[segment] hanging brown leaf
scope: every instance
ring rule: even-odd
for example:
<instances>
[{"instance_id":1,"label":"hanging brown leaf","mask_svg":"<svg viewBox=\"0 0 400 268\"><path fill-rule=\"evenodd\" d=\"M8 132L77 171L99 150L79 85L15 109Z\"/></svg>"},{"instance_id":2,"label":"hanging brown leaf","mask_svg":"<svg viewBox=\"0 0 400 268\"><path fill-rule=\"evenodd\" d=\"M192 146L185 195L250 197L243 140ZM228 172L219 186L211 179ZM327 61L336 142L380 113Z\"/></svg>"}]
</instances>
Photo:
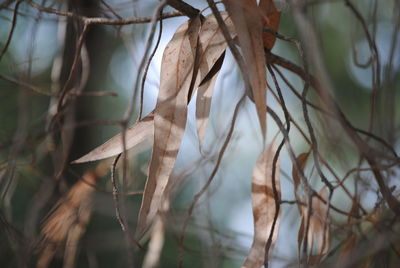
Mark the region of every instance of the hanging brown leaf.
<instances>
[{"instance_id":1,"label":"hanging brown leaf","mask_svg":"<svg viewBox=\"0 0 400 268\"><path fill-rule=\"evenodd\" d=\"M273 0L260 0L259 6L262 18L262 26L274 31L278 31L279 24L281 15L281 12L277 10ZM263 32L262 36L264 47L269 50L271 50L272 49L274 45L276 40L276 36L274 34L264 31Z\"/></svg>"},{"instance_id":2,"label":"hanging brown leaf","mask_svg":"<svg viewBox=\"0 0 400 268\"><path fill-rule=\"evenodd\" d=\"M137 224L136 235L139 236L145 231L156 214L161 202L165 188L175 163L178 152L185 127L187 115L187 103L190 87L195 87L193 80L195 56L197 52L198 37L201 24L199 16L180 26L165 49L163 56L161 67L160 89L154 116L154 138L152 158L150 162L149 173L145 188Z\"/></svg>"},{"instance_id":3,"label":"hanging brown leaf","mask_svg":"<svg viewBox=\"0 0 400 268\"><path fill-rule=\"evenodd\" d=\"M254 222L254 235L252 247L244 264L243 267L250 268L260 268L264 262L266 244L272 230L272 228L276 211L276 202L280 202L274 197L272 172L273 166L273 159L276 152L276 147L274 144L270 144L261 154L258 159L254 168L252 180L252 202ZM280 177L279 160L276 165L275 180L275 184L278 195L278 199L280 199ZM276 242L280 220L280 210L279 215L275 224L272 237L272 243Z\"/></svg>"},{"instance_id":4,"label":"hanging brown leaf","mask_svg":"<svg viewBox=\"0 0 400 268\"><path fill-rule=\"evenodd\" d=\"M300 170L302 173L304 169L310 152L305 152L297 156L296 160L300 171L297 169L294 163L293 162L292 169L292 175L294 186L294 192L295 198L298 203L298 207L300 214L300 227L298 233L297 242L298 240L298 252L300 255L300 250L302 242L304 237L305 227L305 217L307 216L307 212L301 204L307 203L304 197L303 198L299 196L298 192L298 188L301 182L301 179Z\"/></svg>"},{"instance_id":5,"label":"hanging brown leaf","mask_svg":"<svg viewBox=\"0 0 400 268\"><path fill-rule=\"evenodd\" d=\"M153 136L154 132L153 112L132 126L127 129L125 133L126 137L126 150L130 149L135 146L147 139ZM103 144L80 158L71 163L82 163L86 162L99 160L117 155L123 152L123 147L121 133L113 137Z\"/></svg>"},{"instance_id":6,"label":"hanging brown leaf","mask_svg":"<svg viewBox=\"0 0 400 268\"><path fill-rule=\"evenodd\" d=\"M97 180L106 174L109 166L104 163L100 163L95 169L87 171L83 176L83 180L76 183L69 191L65 197L58 201L49 214L42 227L41 232L41 239L39 247L41 251L37 261L37 267L44 268L48 266L58 250L64 247L64 267L74 267L74 264L78 246L78 241L86 230L86 226L90 218L92 205L92 195L95 189L89 184L96 184Z\"/></svg>"},{"instance_id":7,"label":"hanging brown leaf","mask_svg":"<svg viewBox=\"0 0 400 268\"><path fill-rule=\"evenodd\" d=\"M149 244L148 249L144 258L142 266L144 268L154 268L159 267L159 264L163 246L164 246L165 234L165 214L169 209L169 201L165 200L162 206L162 210L157 214L153 225L152 226Z\"/></svg>"},{"instance_id":8,"label":"hanging brown leaf","mask_svg":"<svg viewBox=\"0 0 400 268\"><path fill-rule=\"evenodd\" d=\"M294 190L296 199L298 199L298 194L297 192L299 184L300 186L301 180L301 176L299 172L296 168L294 164L292 166L292 175L294 186ZM309 152L299 154L296 159L300 169L303 171L309 155L311 153ZM299 201L301 200L296 200Z\"/></svg>"},{"instance_id":9,"label":"hanging brown leaf","mask_svg":"<svg viewBox=\"0 0 400 268\"><path fill-rule=\"evenodd\" d=\"M307 263L310 265L314 265L319 263L328 252L330 247L330 217L328 213L329 204L328 194L325 188L322 188L319 193L319 195L324 201L325 199L326 204L316 196L313 196L311 206L312 206L308 232L305 234L306 230L307 217L308 213L308 207L302 206L300 211L301 213L301 224L299 232L299 249L303 240L307 234L307 240L309 249L313 250L315 242L315 250L316 254L310 254L307 258Z\"/></svg>"},{"instance_id":10,"label":"hanging brown leaf","mask_svg":"<svg viewBox=\"0 0 400 268\"><path fill-rule=\"evenodd\" d=\"M199 87L196 102L196 114L197 130L200 144L203 141L211 107L211 99L216 80L224 58L224 51L226 50L227 44L224 37L213 14L206 17L200 33L199 40L201 55L199 69L200 80L202 81ZM235 37L233 24L231 20L226 14L222 13L221 15L233 39Z\"/></svg>"},{"instance_id":11,"label":"hanging brown leaf","mask_svg":"<svg viewBox=\"0 0 400 268\"><path fill-rule=\"evenodd\" d=\"M199 87L196 102L196 123L199 142L200 144L203 142L206 131L206 128L208 123L211 106L211 101L215 84L218 76L219 70L210 80L209 80Z\"/></svg>"},{"instance_id":12,"label":"hanging brown leaf","mask_svg":"<svg viewBox=\"0 0 400 268\"><path fill-rule=\"evenodd\" d=\"M357 240L357 236L353 233L348 236L348 237L345 241L340 252L338 262L343 264L347 263L351 259L352 255L352 251L353 251L356 245ZM345 267L346 266L342 265L341 267Z\"/></svg>"},{"instance_id":13,"label":"hanging brown leaf","mask_svg":"<svg viewBox=\"0 0 400 268\"><path fill-rule=\"evenodd\" d=\"M223 1L234 24L237 33L239 44L241 48L247 70L249 74L249 78L252 90L253 97L255 104L262 132L264 137L266 133L266 91L267 87L266 76L266 72L263 41L262 36L262 20L260 12L259 12L256 0L223 0Z\"/></svg>"},{"instance_id":14,"label":"hanging brown leaf","mask_svg":"<svg viewBox=\"0 0 400 268\"><path fill-rule=\"evenodd\" d=\"M199 137L203 137L208 118L211 102L211 97L217 75L222 65L223 58L223 54L227 46L224 38L219 28L214 15L210 15L206 17L201 30L199 41L200 45L198 51L200 55L199 74L194 85L200 84L198 91L196 114L198 121L198 127ZM154 133L154 110L150 114L126 130L126 146L128 150L142 142L146 139L152 137ZM110 139L106 142L80 158L71 163L81 163L99 160L114 156L123 152L123 148L121 136L123 134L118 134ZM232 38L235 36L232 22L226 13L220 13L228 29L231 33Z\"/></svg>"}]
</instances>

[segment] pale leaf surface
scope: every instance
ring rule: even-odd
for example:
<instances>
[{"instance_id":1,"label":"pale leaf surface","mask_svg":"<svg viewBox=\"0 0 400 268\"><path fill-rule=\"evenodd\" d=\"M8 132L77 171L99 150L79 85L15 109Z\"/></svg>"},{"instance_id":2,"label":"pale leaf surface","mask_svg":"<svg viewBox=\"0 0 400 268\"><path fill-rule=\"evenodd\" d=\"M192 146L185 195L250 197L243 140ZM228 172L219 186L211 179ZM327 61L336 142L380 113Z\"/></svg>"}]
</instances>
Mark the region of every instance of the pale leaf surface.
<instances>
[{"instance_id":1,"label":"pale leaf surface","mask_svg":"<svg viewBox=\"0 0 400 268\"><path fill-rule=\"evenodd\" d=\"M215 71L210 79L202 83L199 87L196 102L196 116L197 130L200 143L203 141L207 124L209 117L212 96L218 74L218 72L222 65L224 51L226 50L227 44L224 37L213 14L206 17L200 33L199 39L201 55L199 67L199 73L200 81L202 81L209 75L211 70ZM234 27L232 21L225 13L221 13L222 17L232 38L235 38Z\"/></svg>"},{"instance_id":2,"label":"pale leaf surface","mask_svg":"<svg viewBox=\"0 0 400 268\"><path fill-rule=\"evenodd\" d=\"M272 175L273 163L273 159L276 152L276 147L273 142L262 152L257 161L253 171L252 184L252 203L254 222L254 235L252 247L244 264L242 267L251 268L259 268L264 264L265 250L266 244L271 231L276 211L274 194L273 189L273 180ZM275 179L276 187L279 196L280 198L280 175L279 160L276 165ZM280 217L280 213L274 229L274 232L272 238L272 244L276 241L279 227Z\"/></svg>"},{"instance_id":3,"label":"pale leaf surface","mask_svg":"<svg viewBox=\"0 0 400 268\"><path fill-rule=\"evenodd\" d=\"M330 248L330 218L329 214L327 214L329 206L328 206L328 194L325 188L322 188L319 193L319 194L327 203L326 205L325 203L315 196L312 199L312 213L310 217L310 221L308 233L305 235L308 210L307 206L302 206L300 210L301 218L301 224L298 237L299 247L304 239L304 236L307 235L307 240L309 249L314 250L317 254L310 254L307 258L307 263L311 265L318 264L328 252Z\"/></svg>"},{"instance_id":4,"label":"pale leaf surface","mask_svg":"<svg viewBox=\"0 0 400 268\"><path fill-rule=\"evenodd\" d=\"M330 218L327 214L329 206L328 205L329 198L328 197L328 193L325 188L322 188L318 194L328 203L324 204L321 200L316 197L313 198L313 211L312 216L310 220L310 230L308 234L310 236L309 239L313 236L315 237L316 247L317 254L314 256L309 256L309 264L319 263L322 258L327 254L329 250L330 240Z\"/></svg>"},{"instance_id":5,"label":"pale leaf surface","mask_svg":"<svg viewBox=\"0 0 400 268\"><path fill-rule=\"evenodd\" d=\"M224 3L233 22L237 33L239 44L241 48L244 59L248 72L254 100L263 136L265 137L266 133L266 91L267 87L266 76L266 72L263 41L262 34L262 18L258 8L256 0L224 0L223 3Z\"/></svg>"},{"instance_id":6,"label":"pale leaf surface","mask_svg":"<svg viewBox=\"0 0 400 268\"><path fill-rule=\"evenodd\" d=\"M122 135L124 134L122 134L121 132L87 154L76 160L71 163L81 163L99 160L111 157L119 154L123 152ZM144 118L127 129L125 133L126 137L126 148L127 150L141 143L147 139L153 136L154 130L153 113L151 113Z\"/></svg>"},{"instance_id":7,"label":"pale leaf surface","mask_svg":"<svg viewBox=\"0 0 400 268\"><path fill-rule=\"evenodd\" d=\"M297 190L301 182L301 177L300 173L296 168L294 164L292 166L292 175L294 186L294 191L297 201L301 201L298 196ZM300 170L304 173L303 171L305 167L310 152L305 152L298 155L296 159L299 166Z\"/></svg>"},{"instance_id":8,"label":"pale leaf surface","mask_svg":"<svg viewBox=\"0 0 400 268\"><path fill-rule=\"evenodd\" d=\"M136 235L140 237L147 228L159 209L163 196L164 191L171 173L174 166L185 128L187 113L187 101L193 77L195 53L197 52L198 36L201 24L200 20L198 17L185 23L178 28L172 39L168 44L164 51L161 68L160 88L154 118L154 138L152 158L150 162L149 173L145 188L139 215Z\"/></svg>"}]
</instances>

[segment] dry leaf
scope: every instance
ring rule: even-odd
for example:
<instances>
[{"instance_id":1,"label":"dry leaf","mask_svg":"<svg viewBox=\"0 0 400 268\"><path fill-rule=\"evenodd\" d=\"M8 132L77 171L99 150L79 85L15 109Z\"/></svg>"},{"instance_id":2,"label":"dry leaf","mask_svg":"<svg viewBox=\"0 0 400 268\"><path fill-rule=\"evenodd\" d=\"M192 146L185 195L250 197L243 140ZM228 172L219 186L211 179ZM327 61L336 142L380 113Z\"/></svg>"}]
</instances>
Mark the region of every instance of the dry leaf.
<instances>
[{"instance_id":1,"label":"dry leaf","mask_svg":"<svg viewBox=\"0 0 400 268\"><path fill-rule=\"evenodd\" d=\"M211 106L211 101L216 81L218 76L219 70L215 74L215 75L199 87L196 102L196 123L199 143L202 144L206 132L206 128L208 123ZM223 59L224 57L224 53L221 58L221 64L219 68L221 68Z\"/></svg>"},{"instance_id":2,"label":"dry leaf","mask_svg":"<svg viewBox=\"0 0 400 268\"><path fill-rule=\"evenodd\" d=\"M45 221L41 230L41 242L40 240L41 253L37 261L37 267L44 268L48 266L59 248L65 245L64 260L64 267L73 267L74 265L79 239L84 233L91 214L91 207L92 195L94 188L90 184L96 184L97 180L106 174L108 167L102 163L93 170L86 171L83 176L83 180L76 183L70 190L65 197L56 204Z\"/></svg>"},{"instance_id":3,"label":"dry leaf","mask_svg":"<svg viewBox=\"0 0 400 268\"><path fill-rule=\"evenodd\" d=\"M272 177L273 159L276 152L276 146L272 143L262 152L258 159L254 168L252 180L252 202L254 222L254 235L252 247L244 264L242 267L251 268L259 268L264 264L265 250L266 244L271 231L276 211ZM280 200L280 177L279 160L276 165L275 179L277 192ZM272 238L272 243L276 242L279 227L280 217L280 212L274 228L274 232Z\"/></svg>"},{"instance_id":4,"label":"dry leaf","mask_svg":"<svg viewBox=\"0 0 400 268\"><path fill-rule=\"evenodd\" d=\"M253 97L255 104L263 136L264 138L266 134L266 92L267 88L264 49L262 35L262 20L260 12L259 12L256 0L223 0L223 1L234 24L237 33L239 44L241 48L247 70L249 74L249 78L252 90Z\"/></svg>"},{"instance_id":5,"label":"dry leaf","mask_svg":"<svg viewBox=\"0 0 400 268\"><path fill-rule=\"evenodd\" d=\"M227 44L224 37L213 14L206 17L200 33L199 40L201 55L199 67L199 72L200 80L202 81L199 87L196 103L196 114L197 130L200 144L203 141L211 107L211 99L216 80L224 58L224 51L226 50ZM230 18L224 13L220 13L233 39L235 37L233 24Z\"/></svg>"},{"instance_id":6,"label":"dry leaf","mask_svg":"<svg viewBox=\"0 0 400 268\"><path fill-rule=\"evenodd\" d=\"M318 194L326 201L326 204L317 197L314 196L312 199L312 213L310 217L310 221L308 233L305 234L306 225L308 212L308 207L302 206L300 211L301 217L301 224L298 237L299 249L304 238L307 235L308 246L311 251L314 247L315 242L315 248L316 254L314 255L310 254L307 259L307 264L312 265L318 264L322 259L328 252L330 247L330 218L329 214L327 215L328 210L329 206L328 204L329 200L328 198L328 194L325 188L322 188Z\"/></svg>"},{"instance_id":7,"label":"dry leaf","mask_svg":"<svg viewBox=\"0 0 400 268\"><path fill-rule=\"evenodd\" d=\"M339 255L339 259L338 262L343 263L344 263L348 262L351 258L351 254L355 247L356 246L357 238L355 234L351 234L346 240Z\"/></svg>"},{"instance_id":8,"label":"dry leaf","mask_svg":"<svg viewBox=\"0 0 400 268\"><path fill-rule=\"evenodd\" d=\"M159 263L164 243L165 231L165 214L169 209L169 200L164 200L162 207L162 211L158 214L156 216L154 223L152 227L150 239L148 249L144 258L142 268L154 268L159 267Z\"/></svg>"},{"instance_id":9,"label":"dry leaf","mask_svg":"<svg viewBox=\"0 0 400 268\"><path fill-rule=\"evenodd\" d=\"M262 18L263 23L263 27L266 27L274 31L278 31L279 24L280 20L281 12L278 11L275 5L273 0L260 0L259 6ZM275 35L272 34L264 31L262 35L264 47L270 51L273 47L275 43L276 39Z\"/></svg>"},{"instance_id":10,"label":"dry leaf","mask_svg":"<svg viewBox=\"0 0 400 268\"><path fill-rule=\"evenodd\" d=\"M153 112L132 126L127 129L125 133L126 137L126 150L130 149L135 146L147 139L153 136L154 132ZM99 160L117 155L123 152L123 147L121 133L113 137L103 144L80 158L71 163L82 163L86 162Z\"/></svg>"},{"instance_id":11,"label":"dry leaf","mask_svg":"<svg viewBox=\"0 0 400 268\"><path fill-rule=\"evenodd\" d=\"M191 86L196 86L192 83L193 79L195 56L197 49L199 32L201 24L200 18L196 17L180 26L165 49L163 56L161 69L160 88L154 116L154 140L152 158L150 162L149 175L145 187L136 230L136 236L141 236L146 229L148 228L149 224L156 214L161 202L164 190L174 166L185 128L187 113L187 101Z\"/></svg>"},{"instance_id":12,"label":"dry leaf","mask_svg":"<svg viewBox=\"0 0 400 268\"><path fill-rule=\"evenodd\" d=\"M301 176L299 172L296 168L294 164L292 166L292 175L294 186L294 188L296 199L298 199L298 194L297 192L299 184L300 186L301 180L300 178ZM299 168L303 171L309 155L311 153L309 152L305 152L307 153L302 153L299 155L298 155L296 159L298 164L299 164ZM299 200L298 200L296 201L301 201Z\"/></svg>"},{"instance_id":13,"label":"dry leaf","mask_svg":"<svg viewBox=\"0 0 400 268\"><path fill-rule=\"evenodd\" d=\"M298 249L300 254L300 250L302 242L304 238L305 226L305 221L307 216L307 212L301 204L302 203L308 203L306 202L305 202L305 198L301 198L298 193L298 188L301 183L301 176L294 163L293 162L292 169L292 175L294 186L294 194L297 202L299 202L298 205L301 220L297 238L298 244ZM303 172L304 169L309 156L310 152L305 152L297 156L296 160L298 164L299 169Z\"/></svg>"}]
</instances>

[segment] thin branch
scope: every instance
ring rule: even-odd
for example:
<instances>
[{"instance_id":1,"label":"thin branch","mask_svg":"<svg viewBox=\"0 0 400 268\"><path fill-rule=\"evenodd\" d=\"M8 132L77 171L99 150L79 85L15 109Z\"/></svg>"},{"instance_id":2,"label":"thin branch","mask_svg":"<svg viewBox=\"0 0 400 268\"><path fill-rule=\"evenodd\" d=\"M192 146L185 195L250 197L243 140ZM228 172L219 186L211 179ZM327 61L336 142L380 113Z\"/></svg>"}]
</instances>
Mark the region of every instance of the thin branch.
<instances>
[{"instance_id":1,"label":"thin branch","mask_svg":"<svg viewBox=\"0 0 400 268\"><path fill-rule=\"evenodd\" d=\"M111 169L111 176L112 192L114 203L116 215L116 217L121 227L122 231L126 232L126 229L124 221L122 219L120 210L119 191L116 183L115 176L116 164L117 166L118 161L120 158L121 154L118 154L115 158L112 164Z\"/></svg>"},{"instance_id":2,"label":"thin branch","mask_svg":"<svg viewBox=\"0 0 400 268\"><path fill-rule=\"evenodd\" d=\"M148 70L150 66L152 60L157 50L160 43L163 29L163 20L162 18L163 14L163 10L161 9L159 19L160 24L159 31L156 44L151 54L150 55L148 60L143 74L141 87L140 94L140 100L139 113L138 120L141 120L143 111L144 93L144 88L147 76Z\"/></svg>"},{"instance_id":3,"label":"thin branch","mask_svg":"<svg viewBox=\"0 0 400 268\"><path fill-rule=\"evenodd\" d=\"M15 4L13 15L12 22L8 36L6 40L6 42L3 48L0 52L0 62L3 56L6 52L7 51L12 39L15 28L17 22L18 10L19 6L22 2L22 0L18 0L20 1L17 1L16 6Z\"/></svg>"},{"instance_id":4,"label":"thin branch","mask_svg":"<svg viewBox=\"0 0 400 268\"><path fill-rule=\"evenodd\" d=\"M179 262L178 267L183 267L183 258L184 250L183 252L184 237L189 220L197 203L201 197L206 191L213 180L220 166L223 157L231 139L236 122L239 110L243 103L246 95L243 95L237 104L233 113L232 121L227 135L218 155L216 163L208 179L205 184L197 194L195 195L186 215L181 232L179 238Z\"/></svg>"},{"instance_id":5,"label":"thin branch","mask_svg":"<svg viewBox=\"0 0 400 268\"><path fill-rule=\"evenodd\" d=\"M83 23L92 24L114 25L118 26L123 25L139 24L148 23L152 21L153 17L132 18L124 19L112 19L97 17L88 17L84 16L71 12L66 12L53 9L42 6L32 1L26 1L29 5L43 12L60 16L72 18L77 19L83 22ZM167 12L169 13L164 13L162 19L172 18L181 16L185 15L181 12Z\"/></svg>"},{"instance_id":6,"label":"thin branch","mask_svg":"<svg viewBox=\"0 0 400 268\"><path fill-rule=\"evenodd\" d=\"M167 0L167 4L176 9L190 18L194 18L197 17L200 13L200 11L199 10L184 2L180 0Z\"/></svg>"}]
</instances>

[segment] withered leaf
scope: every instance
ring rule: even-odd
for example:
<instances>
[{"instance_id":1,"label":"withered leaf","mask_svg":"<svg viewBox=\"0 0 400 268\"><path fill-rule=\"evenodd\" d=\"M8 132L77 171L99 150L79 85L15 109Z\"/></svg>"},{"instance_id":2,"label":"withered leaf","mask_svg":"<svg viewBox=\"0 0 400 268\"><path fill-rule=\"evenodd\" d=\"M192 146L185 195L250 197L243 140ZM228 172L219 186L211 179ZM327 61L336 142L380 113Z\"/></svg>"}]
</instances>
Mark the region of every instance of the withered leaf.
<instances>
[{"instance_id":1,"label":"withered leaf","mask_svg":"<svg viewBox=\"0 0 400 268\"><path fill-rule=\"evenodd\" d=\"M164 214L168 211L169 207L169 201L165 200L162 205L162 209L159 214L157 214L153 225L152 226L149 244L148 245L148 249L145 256L143 261L142 268L154 268L159 267L160 258L164 244L165 236L165 220Z\"/></svg>"},{"instance_id":2,"label":"withered leaf","mask_svg":"<svg viewBox=\"0 0 400 268\"><path fill-rule=\"evenodd\" d=\"M354 249L356 245L357 239L357 237L354 233L350 235L346 240L339 255L339 262L346 262L346 259L351 258L351 254Z\"/></svg>"},{"instance_id":3,"label":"withered leaf","mask_svg":"<svg viewBox=\"0 0 400 268\"><path fill-rule=\"evenodd\" d=\"M271 231L276 211L275 202L279 200L275 200L273 189L273 180L272 175L273 163L273 159L276 152L276 147L273 142L262 152L257 161L253 171L252 184L252 202L254 222L254 235L252 247L244 264L242 267L251 268L260 268L264 262L266 244ZM279 199L280 199L280 177L279 160L276 165L275 180L275 184ZM276 242L280 220L280 210L274 229L272 239L272 243Z\"/></svg>"},{"instance_id":4,"label":"withered leaf","mask_svg":"<svg viewBox=\"0 0 400 268\"><path fill-rule=\"evenodd\" d=\"M211 107L211 99L216 80L224 58L224 51L226 50L227 44L224 37L214 16L215 15L208 15L205 20L202 27L199 38L200 50L201 55L199 69L199 77L202 82L199 87L196 102L196 116L197 130L200 144L203 141ZM233 39L235 37L233 24L231 20L226 14L222 13L221 15Z\"/></svg>"},{"instance_id":5,"label":"withered leaf","mask_svg":"<svg viewBox=\"0 0 400 268\"><path fill-rule=\"evenodd\" d=\"M274 31L278 31L279 24L281 15L281 12L277 10L273 0L260 0L259 6L262 18L262 23L263 27L266 27ZM269 50L271 50L275 44L276 38L274 34L267 32L264 31L262 35L263 43L265 48Z\"/></svg>"},{"instance_id":6,"label":"withered leaf","mask_svg":"<svg viewBox=\"0 0 400 268\"><path fill-rule=\"evenodd\" d=\"M199 142L200 144L203 142L206 131L206 128L208 123L211 106L211 101L215 84L218 76L219 70L212 78L199 87L197 96L196 101L196 123Z\"/></svg>"},{"instance_id":7,"label":"withered leaf","mask_svg":"<svg viewBox=\"0 0 400 268\"><path fill-rule=\"evenodd\" d=\"M223 0L223 1L234 24L245 63L247 69L249 74L249 78L252 90L253 97L255 104L263 136L264 138L266 134L266 91L267 87L266 76L266 71L264 55L264 48L262 36L262 20L260 12L259 12L256 0Z\"/></svg>"},{"instance_id":8,"label":"withered leaf","mask_svg":"<svg viewBox=\"0 0 400 268\"><path fill-rule=\"evenodd\" d=\"M195 56L197 52L198 38L201 22L199 16L180 26L165 49L163 56L161 67L160 89L154 115L154 136L153 151L149 169L149 175L145 187L136 230L136 236L141 236L147 228L159 209L163 196L164 191L171 173L174 166L185 128L187 113L187 101L191 85L196 86L192 83L193 77Z\"/></svg>"},{"instance_id":9,"label":"withered leaf","mask_svg":"<svg viewBox=\"0 0 400 268\"><path fill-rule=\"evenodd\" d=\"M41 230L41 239L38 245L40 253L35 267L42 268L48 267L57 252L64 247L65 248L64 257L64 267L73 267L76 255L76 250L78 247L78 242L85 231L91 215L92 207L92 196L95 189L91 184L96 184L99 178L105 175L108 170L108 166L101 163L94 169L86 171L83 176L83 180L76 183L63 198L58 201L44 220Z\"/></svg>"},{"instance_id":10,"label":"withered leaf","mask_svg":"<svg viewBox=\"0 0 400 268\"><path fill-rule=\"evenodd\" d=\"M152 112L141 120L127 129L125 133L126 137L126 150L130 149L135 146L147 139L153 136L154 132L153 112ZM80 158L71 163L81 163L99 160L111 157L119 154L123 152L122 133L120 133L110 139L106 142Z\"/></svg>"},{"instance_id":11,"label":"withered leaf","mask_svg":"<svg viewBox=\"0 0 400 268\"><path fill-rule=\"evenodd\" d=\"M296 168L294 164L293 163L292 170L292 176L294 184L295 195L297 196L297 192L298 186L299 186L301 181L299 172ZM299 168L303 171L304 168L308 158L310 152L307 152L299 154L296 159L298 164L299 164Z\"/></svg>"},{"instance_id":12,"label":"withered leaf","mask_svg":"<svg viewBox=\"0 0 400 268\"><path fill-rule=\"evenodd\" d=\"M306 230L306 226L308 211L308 207L302 206L300 211L301 215L301 224L299 232L299 249L301 244L304 239L305 235L307 235L308 246L311 251L314 247L315 242L315 248L316 254L310 254L307 258L307 263L310 265L314 265L319 263L328 252L330 248L330 217L328 213L329 204L328 193L325 188L322 188L319 193L319 195L324 201L325 199L326 204L316 196L313 196L312 201L312 212L310 217L310 221L308 233L305 234Z\"/></svg>"}]
</instances>

